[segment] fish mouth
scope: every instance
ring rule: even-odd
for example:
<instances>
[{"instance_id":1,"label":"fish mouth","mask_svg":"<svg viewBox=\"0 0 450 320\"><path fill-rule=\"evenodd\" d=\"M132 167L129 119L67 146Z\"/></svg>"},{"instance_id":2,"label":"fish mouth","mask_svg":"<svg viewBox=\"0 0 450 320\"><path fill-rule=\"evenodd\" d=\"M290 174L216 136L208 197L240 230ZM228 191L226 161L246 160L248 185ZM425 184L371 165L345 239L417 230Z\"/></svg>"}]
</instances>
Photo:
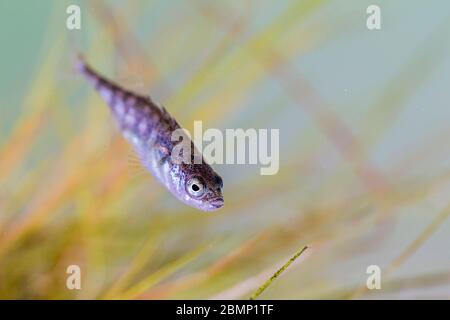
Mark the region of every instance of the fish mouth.
<instances>
[{"instance_id":1,"label":"fish mouth","mask_svg":"<svg viewBox=\"0 0 450 320\"><path fill-rule=\"evenodd\" d=\"M222 197L218 197L213 199L209 202L209 203L212 210L216 210L222 208L224 204L224 199Z\"/></svg>"}]
</instances>

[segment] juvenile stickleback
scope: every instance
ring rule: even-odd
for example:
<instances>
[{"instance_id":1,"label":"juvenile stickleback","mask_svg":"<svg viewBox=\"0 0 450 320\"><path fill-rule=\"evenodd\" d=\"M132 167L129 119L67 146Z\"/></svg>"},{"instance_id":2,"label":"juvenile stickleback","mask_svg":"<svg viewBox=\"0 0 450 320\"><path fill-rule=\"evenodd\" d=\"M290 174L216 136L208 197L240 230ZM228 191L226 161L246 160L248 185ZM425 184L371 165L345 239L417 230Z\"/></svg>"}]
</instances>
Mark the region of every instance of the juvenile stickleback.
<instances>
[{"instance_id":1,"label":"juvenile stickleback","mask_svg":"<svg viewBox=\"0 0 450 320\"><path fill-rule=\"evenodd\" d=\"M177 142L172 141L172 133L176 130L181 128L175 119L168 113L164 107L152 101L150 97L137 94L125 89L102 76L87 64L83 58L79 57L77 65L77 69L95 88L110 108L125 138L133 145L143 164L171 193L184 203L204 211L213 211L223 207L224 202L222 193L223 183L221 177L206 163L201 155L200 163L180 163L172 159L172 151ZM189 139L192 149L191 159L194 159L194 155L197 151Z\"/></svg>"}]
</instances>

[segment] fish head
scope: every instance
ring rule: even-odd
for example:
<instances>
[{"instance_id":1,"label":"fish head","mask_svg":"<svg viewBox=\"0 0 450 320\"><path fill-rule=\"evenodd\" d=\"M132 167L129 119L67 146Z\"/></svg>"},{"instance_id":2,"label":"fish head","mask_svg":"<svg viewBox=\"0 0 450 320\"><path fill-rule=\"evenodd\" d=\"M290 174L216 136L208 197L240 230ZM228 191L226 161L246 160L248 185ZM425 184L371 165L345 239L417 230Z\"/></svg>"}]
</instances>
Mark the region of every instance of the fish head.
<instances>
[{"instance_id":1,"label":"fish head","mask_svg":"<svg viewBox=\"0 0 450 320\"><path fill-rule=\"evenodd\" d=\"M206 163L199 164L181 164L173 167L173 172L172 177L176 177L175 181L176 187L175 193L180 200L193 207L205 211L215 211L223 207L224 203L224 200L222 192L223 184L222 178Z\"/></svg>"}]
</instances>

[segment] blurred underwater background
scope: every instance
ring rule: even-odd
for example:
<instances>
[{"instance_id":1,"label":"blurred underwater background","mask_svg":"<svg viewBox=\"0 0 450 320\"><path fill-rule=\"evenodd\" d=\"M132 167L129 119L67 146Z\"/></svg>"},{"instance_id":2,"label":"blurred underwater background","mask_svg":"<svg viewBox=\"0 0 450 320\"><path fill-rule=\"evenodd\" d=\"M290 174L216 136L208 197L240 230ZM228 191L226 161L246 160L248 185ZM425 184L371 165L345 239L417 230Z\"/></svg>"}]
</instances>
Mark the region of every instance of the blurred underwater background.
<instances>
[{"instance_id":1,"label":"blurred underwater background","mask_svg":"<svg viewBox=\"0 0 450 320\"><path fill-rule=\"evenodd\" d=\"M0 223L0 299L246 299L298 250L306 245L310 248L261 294L260 299L349 299L450 298L450 89L450 3L446 1L287 0L211 1L206 0L92 1L24 1L0 0ZM274 176L260 176L259 165L214 165L224 180L225 208L213 213L200 212L179 202L150 175L136 165L131 146L123 139L104 101L73 69L73 60L78 49L97 70L126 87L149 95L163 104L181 125L192 131L194 119L203 121L204 128L252 128L280 129L280 171ZM373 3L381 7L382 29L370 31L366 26L367 7ZM382 269L382 289L366 290L367 269L372 264ZM66 29L67 7L72 4L81 6L81 30ZM68 265L79 265L82 277L81 290L67 290Z\"/></svg>"}]
</instances>

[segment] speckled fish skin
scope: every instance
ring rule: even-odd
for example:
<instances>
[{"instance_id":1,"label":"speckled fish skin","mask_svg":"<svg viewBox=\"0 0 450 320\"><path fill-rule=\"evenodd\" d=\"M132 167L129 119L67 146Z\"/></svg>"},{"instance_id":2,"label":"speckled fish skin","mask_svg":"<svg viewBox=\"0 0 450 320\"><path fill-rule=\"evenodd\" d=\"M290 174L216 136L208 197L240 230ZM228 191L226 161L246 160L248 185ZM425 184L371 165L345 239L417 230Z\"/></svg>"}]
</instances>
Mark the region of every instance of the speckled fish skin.
<instances>
[{"instance_id":1,"label":"speckled fish skin","mask_svg":"<svg viewBox=\"0 0 450 320\"><path fill-rule=\"evenodd\" d=\"M204 211L214 211L222 207L224 203L222 192L223 184L221 177L202 159L201 164L194 164L178 163L172 160L171 154L172 150L177 143L171 140L172 131L181 128L175 119L161 106L152 101L150 97L139 95L123 88L100 75L86 63L80 56L76 68L95 88L109 106L125 138L133 145L143 164L168 190L184 203ZM192 181L196 181L203 186L203 194L194 196L186 189L191 185ZM191 140L191 160L197 151Z\"/></svg>"}]
</instances>

